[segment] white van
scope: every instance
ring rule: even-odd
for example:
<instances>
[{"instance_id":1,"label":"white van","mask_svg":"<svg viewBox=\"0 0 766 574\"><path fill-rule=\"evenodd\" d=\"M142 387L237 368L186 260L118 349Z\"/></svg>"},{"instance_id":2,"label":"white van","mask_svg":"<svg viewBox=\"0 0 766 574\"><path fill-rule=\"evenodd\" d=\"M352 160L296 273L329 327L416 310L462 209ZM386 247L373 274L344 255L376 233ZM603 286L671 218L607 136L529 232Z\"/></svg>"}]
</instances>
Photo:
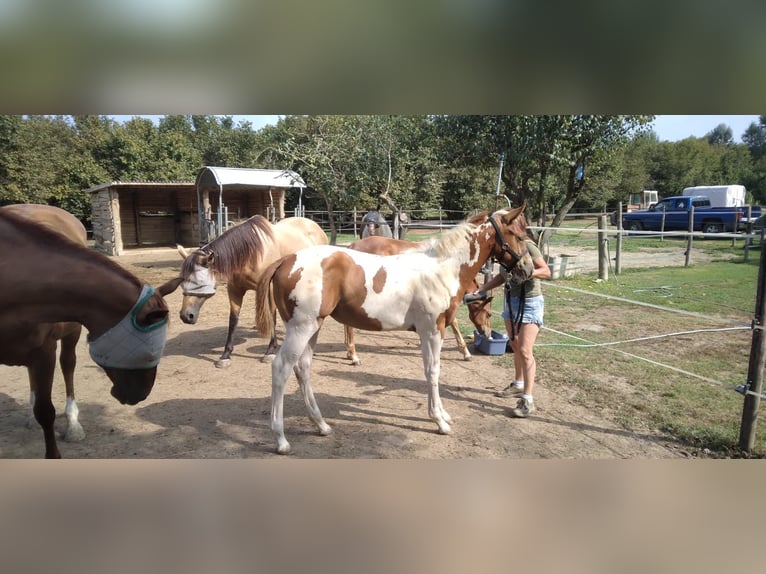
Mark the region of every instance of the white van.
<instances>
[{"instance_id":1,"label":"white van","mask_svg":"<svg viewBox=\"0 0 766 574\"><path fill-rule=\"evenodd\" d=\"M709 198L712 207L740 207L745 205L746 199L746 191L744 185L724 185L722 186L702 186L688 187L683 190L683 196L704 196Z\"/></svg>"}]
</instances>

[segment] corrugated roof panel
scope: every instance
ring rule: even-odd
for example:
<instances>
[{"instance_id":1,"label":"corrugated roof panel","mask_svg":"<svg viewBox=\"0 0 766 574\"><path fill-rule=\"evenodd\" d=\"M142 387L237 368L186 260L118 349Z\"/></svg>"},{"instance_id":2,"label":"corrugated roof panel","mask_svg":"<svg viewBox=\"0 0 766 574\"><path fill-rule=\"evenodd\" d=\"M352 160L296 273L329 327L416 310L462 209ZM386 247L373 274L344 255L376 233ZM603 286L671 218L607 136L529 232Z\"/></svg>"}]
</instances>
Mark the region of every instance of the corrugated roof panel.
<instances>
[{"instance_id":1,"label":"corrugated roof panel","mask_svg":"<svg viewBox=\"0 0 766 574\"><path fill-rule=\"evenodd\" d=\"M203 187L234 186L254 186L287 188L292 187L306 187L305 183L297 173L291 170L276 170L241 168L214 167L206 166L199 171L195 185Z\"/></svg>"}]
</instances>

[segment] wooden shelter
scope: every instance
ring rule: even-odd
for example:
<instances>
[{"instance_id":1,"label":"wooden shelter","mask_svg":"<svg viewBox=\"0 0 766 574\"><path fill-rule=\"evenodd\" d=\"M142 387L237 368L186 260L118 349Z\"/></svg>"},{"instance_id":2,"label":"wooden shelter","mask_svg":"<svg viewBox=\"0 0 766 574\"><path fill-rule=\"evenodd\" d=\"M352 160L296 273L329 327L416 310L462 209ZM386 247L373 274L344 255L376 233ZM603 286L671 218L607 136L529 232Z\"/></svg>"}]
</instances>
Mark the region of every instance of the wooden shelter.
<instances>
[{"instance_id":1,"label":"wooden shelter","mask_svg":"<svg viewBox=\"0 0 766 574\"><path fill-rule=\"evenodd\" d=\"M187 246L203 245L233 225L257 214L267 217L273 222L284 218L285 192L296 187L301 194L305 184L297 173L291 171L233 168L203 167L194 182L109 182L85 190L91 194L93 236L96 248L109 255L121 255L125 249L158 246L172 246L177 243ZM300 208L302 194L297 202Z\"/></svg>"},{"instance_id":2,"label":"wooden shelter","mask_svg":"<svg viewBox=\"0 0 766 574\"><path fill-rule=\"evenodd\" d=\"M200 243L203 244L213 239L228 228L232 224L257 214L263 215L273 222L285 218L284 207L286 190L295 188L299 189L298 210L301 206L302 191L306 186L298 174L290 170L271 170L217 167L204 167L199 172L196 179L198 206L198 223L200 230Z\"/></svg>"}]
</instances>

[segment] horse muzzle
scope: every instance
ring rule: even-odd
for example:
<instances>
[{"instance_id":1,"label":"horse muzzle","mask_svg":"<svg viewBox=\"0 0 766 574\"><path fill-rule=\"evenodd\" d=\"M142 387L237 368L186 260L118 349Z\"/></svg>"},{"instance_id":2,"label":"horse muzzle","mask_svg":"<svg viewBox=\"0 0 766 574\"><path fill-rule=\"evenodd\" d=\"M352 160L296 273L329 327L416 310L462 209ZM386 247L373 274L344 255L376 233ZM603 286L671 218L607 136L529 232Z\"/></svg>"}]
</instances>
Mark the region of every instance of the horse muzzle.
<instances>
[{"instance_id":1,"label":"horse muzzle","mask_svg":"<svg viewBox=\"0 0 766 574\"><path fill-rule=\"evenodd\" d=\"M197 321L200 315L202 306L206 300L213 295L195 295L184 293L181 310L180 310L179 315L180 319L186 324L196 324Z\"/></svg>"},{"instance_id":2,"label":"horse muzzle","mask_svg":"<svg viewBox=\"0 0 766 574\"><path fill-rule=\"evenodd\" d=\"M530 257L523 257L510 272L511 282L515 285L519 285L525 282L531 278L534 271L534 264Z\"/></svg>"},{"instance_id":3,"label":"horse muzzle","mask_svg":"<svg viewBox=\"0 0 766 574\"><path fill-rule=\"evenodd\" d=\"M153 387L157 371L157 366L145 369L125 369L106 367L102 367L113 384L111 391L111 395L122 404L134 405L146 399L149 395Z\"/></svg>"}]
</instances>

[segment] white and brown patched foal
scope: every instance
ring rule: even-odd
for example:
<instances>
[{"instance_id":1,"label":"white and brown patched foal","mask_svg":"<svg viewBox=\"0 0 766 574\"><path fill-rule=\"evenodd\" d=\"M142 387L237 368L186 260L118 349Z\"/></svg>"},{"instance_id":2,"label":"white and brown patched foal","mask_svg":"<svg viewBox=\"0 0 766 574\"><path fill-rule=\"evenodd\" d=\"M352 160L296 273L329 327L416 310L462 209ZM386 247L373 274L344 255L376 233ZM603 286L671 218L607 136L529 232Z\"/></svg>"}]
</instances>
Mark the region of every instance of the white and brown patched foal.
<instances>
[{"instance_id":1,"label":"white and brown patched foal","mask_svg":"<svg viewBox=\"0 0 766 574\"><path fill-rule=\"evenodd\" d=\"M295 371L310 418L323 436L332 431L323 418L315 400L310 381L311 362L319 330L328 316L354 328L377 331L398 330L414 330L419 335L426 380L429 385L428 413L442 434L449 434L451 418L443 406L439 394L440 353L446 327L454 318L463 296L486 261L492 256L511 272L512 280L521 283L531 276L533 264L525 245L526 225L522 207L477 215L414 250L391 256L369 254L334 246L309 247L275 262L264 273L256 288L257 325L263 336L268 336L274 329L273 306L277 309L285 325L285 337L272 365L271 427L276 438L278 454L287 454L291 449L284 433L283 410L285 386L291 372Z\"/></svg>"},{"instance_id":2,"label":"white and brown patched foal","mask_svg":"<svg viewBox=\"0 0 766 574\"><path fill-rule=\"evenodd\" d=\"M391 237L371 235L347 245L350 249L380 255L395 255L407 250L416 249L420 243L395 239ZM485 299L467 304L469 318L479 332L487 337L491 337L491 312L488 307L493 297L489 296ZM345 337L347 358L351 360L351 365L360 365L361 361L356 352L355 341L355 331L353 327L345 325ZM465 361L471 360L472 356L459 329L456 316L449 325L454 335L459 350ZM479 286L475 278L466 291L471 292L478 290Z\"/></svg>"}]
</instances>

